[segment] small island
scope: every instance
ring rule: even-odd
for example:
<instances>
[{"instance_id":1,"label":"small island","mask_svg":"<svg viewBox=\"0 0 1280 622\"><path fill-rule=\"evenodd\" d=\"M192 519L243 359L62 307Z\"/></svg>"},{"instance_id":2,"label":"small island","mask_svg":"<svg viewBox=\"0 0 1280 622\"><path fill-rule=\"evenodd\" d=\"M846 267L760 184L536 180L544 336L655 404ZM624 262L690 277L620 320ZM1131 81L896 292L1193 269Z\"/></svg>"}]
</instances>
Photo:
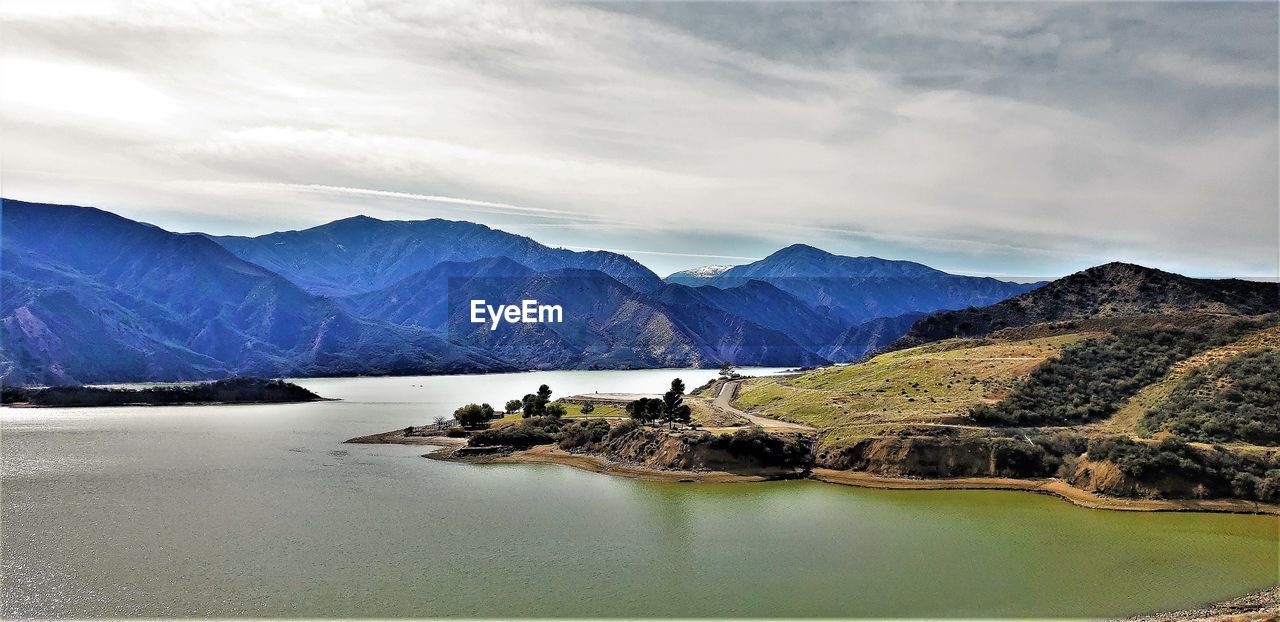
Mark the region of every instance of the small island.
<instances>
[{"instance_id":1,"label":"small island","mask_svg":"<svg viewBox=\"0 0 1280 622\"><path fill-rule=\"evenodd\" d=\"M235 377L227 379L191 384L150 386L139 388L125 388L82 386L61 386L37 388L3 387L2 400L5 406L57 407L136 406L232 404L272 404L320 401L326 399L298 385L278 379L271 380L248 377Z\"/></svg>"}]
</instances>

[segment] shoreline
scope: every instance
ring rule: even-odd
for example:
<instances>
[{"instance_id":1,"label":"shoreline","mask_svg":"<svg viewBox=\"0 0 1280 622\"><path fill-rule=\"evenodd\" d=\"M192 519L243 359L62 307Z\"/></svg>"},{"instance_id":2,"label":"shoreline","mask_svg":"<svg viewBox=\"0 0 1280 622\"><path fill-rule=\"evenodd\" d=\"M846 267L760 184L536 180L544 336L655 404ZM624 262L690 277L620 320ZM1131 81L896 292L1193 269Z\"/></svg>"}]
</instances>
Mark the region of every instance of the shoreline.
<instances>
[{"instance_id":1,"label":"shoreline","mask_svg":"<svg viewBox=\"0 0 1280 622\"><path fill-rule=\"evenodd\" d=\"M152 403L143 402L133 403L107 404L58 405L50 404L34 404L27 402L12 403L0 405L5 408L24 409L34 409L57 408L67 409L74 408L101 408L124 407L178 407L201 406L228 406L251 405L278 405L301 404L330 401L342 401L342 398L329 398L321 397L316 399L285 401L248 401L226 402L196 402Z\"/></svg>"},{"instance_id":2,"label":"shoreline","mask_svg":"<svg viewBox=\"0 0 1280 622\"><path fill-rule=\"evenodd\" d=\"M1133 615L1122 619L1126 622L1172 622L1198 620L1230 620L1238 622L1273 620L1280 611L1280 585L1272 587L1224 600L1183 609Z\"/></svg>"},{"instance_id":3,"label":"shoreline","mask_svg":"<svg viewBox=\"0 0 1280 622\"><path fill-rule=\"evenodd\" d=\"M807 479L830 484L885 490L1003 490L1050 495L1079 507L1101 510L1150 512L1205 512L1280 516L1280 505L1230 499L1184 500L1129 499L1103 496L1071 486L1064 481L974 477L947 479L920 479L885 477L863 472L815 468L803 475L778 472L738 473L723 471L697 471L660 469L615 461L599 455L572 453L551 445L541 445L523 450L512 450L499 453L459 456L454 452L466 446L466 439L437 436L404 436L403 429L348 439L345 443L427 445L441 447L422 456L437 460L478 464L558 464L586 471L641 480L687 483L738 483L772 481L787 479Z\"/></svg>"}]
</instances>

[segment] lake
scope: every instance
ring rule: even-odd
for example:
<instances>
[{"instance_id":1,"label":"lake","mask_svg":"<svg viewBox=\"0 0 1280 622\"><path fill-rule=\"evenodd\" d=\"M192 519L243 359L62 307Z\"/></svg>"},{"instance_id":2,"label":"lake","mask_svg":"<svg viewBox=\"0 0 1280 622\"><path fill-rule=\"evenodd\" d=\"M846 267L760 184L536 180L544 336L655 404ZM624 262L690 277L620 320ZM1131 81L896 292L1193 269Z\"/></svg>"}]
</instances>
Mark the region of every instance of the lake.
<instances>
[{"instance_id":1,"label":"lake","mask_svg":"<svg viewBox=\"0 0 1280 622\"><path fill-rule=\"evenodd\" d=\"M341 444L346 438L430 422L468 401L502 403L548 383L559 396L592 391L658 392L677 374L692 388L715 376L713 370L651 370L619 372L546 372L476 376L299 380L307 388L342 401L290 405L0 410L2 610L3 617L664 617L877 617L1108 616L1197 605L1280 582L1280 520L1274 517L1086 510L1047 496L1003 491L878 491L804 481L714 485L641 482L550 465L474 465L423 460L424 447Z\"/></svg>"}]
</instances>

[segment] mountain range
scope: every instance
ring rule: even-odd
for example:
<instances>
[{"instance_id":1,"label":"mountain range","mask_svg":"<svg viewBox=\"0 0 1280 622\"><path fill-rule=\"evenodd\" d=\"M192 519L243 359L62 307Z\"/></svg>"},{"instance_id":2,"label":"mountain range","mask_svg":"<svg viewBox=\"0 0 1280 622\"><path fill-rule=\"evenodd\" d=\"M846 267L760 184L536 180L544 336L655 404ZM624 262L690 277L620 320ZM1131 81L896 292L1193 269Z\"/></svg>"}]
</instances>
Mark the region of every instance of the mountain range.
<instances>
[{"instance_id":1,"label":"mountain range","mask_svg":"<svg viewBox=\"0 0 1280 622\"><path fill-rule=\"evenodd\" d=\"M1039 285L1006 282L991 278L954 275L915 262L888 260L872 257L850 257L837 255L803 244L795 244L782 249L761 260L723 270L704 280L705 284L719 288L737 287L753 280L767 282L803 301L844 329L875 318L892 317L907 313L984 306L1033 289Z\"/></svg>"},{"instance_id":2,"label":"mountain range","mask_svg":"<svg viewBox=\"0 0 1280 622\"><path fill-rule=\"evenodd\" d=\"M853 360L886 346L916 327L940 325L938 311L963 310L1060 288L949 274L918 263L838 255L796 244L750 264L690 271L662 279L629 257L604 251L574 252L473 223L441 220L386 221L360 216L308 229L250 237L176 233L93 208L3 200L0 267L0 379L12 385L192 380L244 374L283 376L417 374L507 371L523 369L631 368L736 365L807 366ZM563 322L503 324L500 328L470 321L470 300L515 304L528 298L563 307Z\"/></svg>"}]
</instances>

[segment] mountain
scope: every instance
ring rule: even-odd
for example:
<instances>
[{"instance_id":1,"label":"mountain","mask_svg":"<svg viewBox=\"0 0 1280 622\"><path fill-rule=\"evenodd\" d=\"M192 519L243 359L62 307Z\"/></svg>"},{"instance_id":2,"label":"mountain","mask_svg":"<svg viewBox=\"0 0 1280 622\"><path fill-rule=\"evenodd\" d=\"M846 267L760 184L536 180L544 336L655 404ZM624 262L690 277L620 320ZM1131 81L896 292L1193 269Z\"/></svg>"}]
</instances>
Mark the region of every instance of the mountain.
<instances>
[{"instance_id":1,"label":"mountain","mask_svg":"<svg viewBox=\"0 0 1280 622\"><path fill-rule=\"evenodd\" d=\"M640 291L654 291L663 285L660 278L641 264L623 255L602 251L577 252L547 247L531 239L472 223L437 219L413 221L386 221L363 216L356 216L305 230L280 232L254 237L230 236L209 237L240 258L274 271L312 293L330 296L343 296L379 290L416 273L447 261L468 262L491 257L505 257L519 264L538 271L568 268L599 270Z\"/></svg>"},{"instance_id":2,"label":"mountain","mask_svg":"<svg viewBox=\"0 0 1280 622\"><path fill-rule=\"evenodd\" d=\"M693 287L677 284L668 284L655 296L673 306L707 306L748 320L756 324L785 334L802 346L817 351L832 344L844 328L842 324L813 310L803 301L764 281L751 280L739 286L723 289L711 286Z\"/></svg>"},{"instance_id":3,"label":"mountain","mask_svg":"<svg viewBox=\"0 0 1280 622\"><path fill-rule=\"evenodd\" d=\"M488 258L471 262L445 262L382 289L341 299L343 306L363 316L446 333L450 343L477 348L524 368L553 369L576 368L634 368L668 366L715 366L726 359L740 365L809 365L827 362L785 334L727 312L698 297L674 301L635 290L601 271L574 269L535 271L505 258ZM517 304L526 299L561 306L563 321L554 323L474 324L470 318L472 300L484 300L486 305Z\"/></svg>"},{"instance_id":4,"label":"mountain","mask_svg":"<svg viewBox=\"0 0 1280 622\"><path fill-rule=\"evenodd\" d=\"M893 347L900 348L952 337L982 336L1001 329L1056 321L1190 312L1249 315L1280 311L1280 285L1234 279L1197 279L1132 264L1115 262L1091 268L1059 279L1037 289L985 307L935 313L917 322Z\"/></svg>"},{"instance_id":5,"label":"mountain","mask_svg":"<svg viewBox=\"0 0 1280 622\"><path fill-rule=\"evenodd\" d=\"M677 272L667 276L663 279L666 283L683 285L695 287L706 284L713 278L732 268L734 266L726 265L708 265Z\"/></svg>"},{"instance_id":6,"label":"mountain","mask_svg":"<svg viewBox=\"0 0 1280 622\"><path fill-rule=\"evenodd\" d=\"M451 347L431 332L357 318L329 299L306 292L273 272L240 259L204 236L173 233L93 208L3 200L3 304L0 308L0 368L5 382L20 384L204 379L236 374L281 375L335 375L389 373L432 373L510 369L509 365L476 351Z\"/></svg>"},{"instance_id":7,"label":"mountain","mask_svg":"<svg viewBox=\"0 0 1280 622\"><path fill-rule=\"evenodd\" d=\"M990 304L1032 289L1037 285L1005 282L990 278L953 275L915 262L886 260L873 257L850 257L835 255L807 245L797 244L780 250L759 261L734 267L711 279L708 284L722 288L736 287L750 280L765 281L797 297L819 313L848 327L876 318L898 316L911 312L926 312Z\"/></svg>"},{"instance_id":8,"label":"mountain","mask_svg":"<svg viewBox=\"0 0 1280 622\"><path fill-rule=\"evenodd\" d=\"M853 326L835 338L831 346L818 350L825 357L836 362L847 362L859 360L868 354L881 350L906 334L913 325L928 314L912 312L893 317L878 318Z\"/></svg>"}]
</instances>

